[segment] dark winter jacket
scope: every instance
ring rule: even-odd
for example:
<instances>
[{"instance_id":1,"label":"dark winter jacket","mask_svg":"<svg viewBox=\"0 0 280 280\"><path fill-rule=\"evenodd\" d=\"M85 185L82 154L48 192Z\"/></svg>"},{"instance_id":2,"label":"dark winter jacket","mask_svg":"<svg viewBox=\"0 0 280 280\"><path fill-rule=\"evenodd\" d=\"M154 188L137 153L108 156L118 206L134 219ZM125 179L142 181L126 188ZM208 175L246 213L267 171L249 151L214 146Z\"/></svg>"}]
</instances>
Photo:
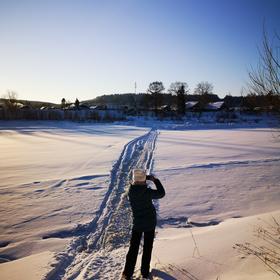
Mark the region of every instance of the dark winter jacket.
<instances>
[{"instance_id":1,"label":"dark winter jacket","mask_svg":"<svg viewBox=\"0 0 280 280\"><path fill-rule=\"evenodd\" d=\"M151 189L146 186L148 185L131 185L128 194L133 214L133 230L138 231L149 231L153 230L156 226L157 219L156 218L156 211L151 199L159 199L165 196L165 191L161 183L158 179L155 179L154 182L156 186L156 190Z\"/></svg>"}]
</instances>

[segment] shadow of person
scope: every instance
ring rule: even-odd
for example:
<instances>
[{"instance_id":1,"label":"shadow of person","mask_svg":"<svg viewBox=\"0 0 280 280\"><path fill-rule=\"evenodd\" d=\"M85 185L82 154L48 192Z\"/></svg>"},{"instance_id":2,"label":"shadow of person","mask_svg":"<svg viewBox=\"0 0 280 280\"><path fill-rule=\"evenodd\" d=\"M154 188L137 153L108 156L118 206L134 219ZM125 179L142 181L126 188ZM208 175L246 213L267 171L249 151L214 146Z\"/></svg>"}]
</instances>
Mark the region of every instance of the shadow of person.
<instances>
[{"instance_id":1,"label":"shadow of person","mask_svg":"<svg viewBox=\"0 0 280 280\"><path fill-rule=\"evenodd\" d=\"M161 271L157 269L152 269L152 275L156 277L159 277L160 279L167 280L177 280L177 278L175 278L169 274L163 271Z\"/></svg>"}]
</instances>

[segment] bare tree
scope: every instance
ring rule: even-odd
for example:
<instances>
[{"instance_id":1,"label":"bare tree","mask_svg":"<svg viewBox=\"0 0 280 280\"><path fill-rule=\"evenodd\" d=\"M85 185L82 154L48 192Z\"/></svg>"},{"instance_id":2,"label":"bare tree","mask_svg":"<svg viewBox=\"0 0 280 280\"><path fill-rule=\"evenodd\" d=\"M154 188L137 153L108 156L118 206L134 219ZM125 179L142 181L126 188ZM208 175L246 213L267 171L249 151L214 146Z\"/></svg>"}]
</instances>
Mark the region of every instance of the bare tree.
<instances>
[{"instance_id":1,"label":"bare tree","mask_svg":"<svg viewBox=\"0 0 280 280\"><path fill-rule=\"evenodd\" d=\"M150 83L147 91L148 92L152 95L154 106L155 114L159 113L158 112L158 108L161 104L162 100L162 95L161 95L165 88L164 89L163 83L159 81L155 81L155 82Z\"/></svg>"},{"instance_id":2,"label":"bare tree","mask_svg":"<svg viewBox=\"0 0 280 280\"><path fill-rule=\"evenodd\" d=\"M150 83L147 91L152 94L157 94L162 93L163 90L164 92L165 87L164 89L163 83L159 81L155 81L155 82Z\"/></svg>"},{"instance_id":3,"label":"bare tree","mask_svg":"<svg viewBox=\"0 0 280 280\"><path fill-rule=\"evenodd\" d=\"M203 82L198 83L195 89L194 90L194 94L204 95L205 94L213 94L213 90L214 88L212 84L206 81L201 81Z\"/></svg>"},{"instance_id":4,"label":"bare tree","mask_svg":"<svg viewBox=\"0 0 280 280\"><path fill-rule=\"evenodd\" d=\"M259 53L260 59L258 64L256 68L251 67L251 69L249 72L249 79L248 88L249 94L264 95L280 95L280 36L276 31L272 39L269 39L268 35L264 27L262 45L259 49Z\"/></svg>"},{"instance_id":5,"label":"bare tree","mask_svg":"<svg viewBox=\"0 0 280 280\"><path fill-rule=\"evenodd\" d=\"M12 111L16 109L18 104L17 103L18 94L14 91L10 90L9 89L5 95L3 95L3 98L6 100L4 101L6 106L8 110Z\"/></svg>"},{"instance_id":6,"label":"bare tree","mask_svg":"<svg viewBox=\"0 0 280 280\"><path fill-rule=\"evenodd\" d=\"M272 222L265 222L265 226L258 226L255 231L255 236L258 238L255 244L247 242L245 243L238 243L233 246L238 252L245 256L254 256L266 266L274 273L280 278L280 252L279 254L280 246L280 226L279 222L272 215Z\"/></svg>"},{"instance_id":7,"label":"bare tree","mask_svg":"<svg viewBox=\"0 0 280 280\"><path fill-rule=\"evenodd\" d=\"M176 95L178 95L178 93L183 85L184 87L186 95L189 91L189 87L187 83L185 82L179 82L177 81L173 83L172 82L168 90L169 93Z\"/></svg>"},{"instance_id":8,"label":"bare tree","mask_svg":"<svg viewBox=\"0 0 280 280\"><path fill-rule=\"evenodd\" d=\"M214 88L212 84L206 81L201 81L203 82L198 83L195 89L194 90L194 94L198 94L199 95L199 99L200 105L202 108L207 104L212 101L213 89Z\"/></svg>"}]
</instances>

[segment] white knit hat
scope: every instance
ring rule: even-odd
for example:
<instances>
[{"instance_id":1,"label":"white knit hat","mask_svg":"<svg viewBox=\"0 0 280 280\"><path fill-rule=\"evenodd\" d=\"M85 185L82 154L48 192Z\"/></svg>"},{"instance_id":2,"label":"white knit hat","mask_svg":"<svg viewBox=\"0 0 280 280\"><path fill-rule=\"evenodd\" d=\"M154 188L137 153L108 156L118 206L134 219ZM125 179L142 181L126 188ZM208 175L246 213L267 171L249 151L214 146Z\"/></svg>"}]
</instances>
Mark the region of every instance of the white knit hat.
<instances>
[{"instance_id":1,"label":"white knit hat","mask_svg":"<svg viewBox=\"0 0 280 280\"><path fill-rule=\"evenodd\" d=\"M145 184L146 182L146 170L142 169L133 169L132 171L132 175L133 179L132 177L133 182L131 183L136 184Z\"/></svg>"}]
</instances>

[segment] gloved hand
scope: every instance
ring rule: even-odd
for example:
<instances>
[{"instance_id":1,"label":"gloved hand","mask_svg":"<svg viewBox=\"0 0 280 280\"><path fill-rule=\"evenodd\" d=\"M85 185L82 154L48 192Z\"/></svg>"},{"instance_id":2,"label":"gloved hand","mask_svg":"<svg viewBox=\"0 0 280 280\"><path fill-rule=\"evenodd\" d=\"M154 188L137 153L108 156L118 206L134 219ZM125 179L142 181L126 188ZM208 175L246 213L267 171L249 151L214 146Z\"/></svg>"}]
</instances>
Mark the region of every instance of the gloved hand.
<instances>
[{"instance_id":1,"label":"gloved hand","mask_svg":"<svg viewBox=\"0 0 280 280\"><path fill-rule=\"evenodd\" d=\"M146 180L149 180L154 182L154 180L158 179L152 174L146 176Z\"/></svg>"}]
</instances>

